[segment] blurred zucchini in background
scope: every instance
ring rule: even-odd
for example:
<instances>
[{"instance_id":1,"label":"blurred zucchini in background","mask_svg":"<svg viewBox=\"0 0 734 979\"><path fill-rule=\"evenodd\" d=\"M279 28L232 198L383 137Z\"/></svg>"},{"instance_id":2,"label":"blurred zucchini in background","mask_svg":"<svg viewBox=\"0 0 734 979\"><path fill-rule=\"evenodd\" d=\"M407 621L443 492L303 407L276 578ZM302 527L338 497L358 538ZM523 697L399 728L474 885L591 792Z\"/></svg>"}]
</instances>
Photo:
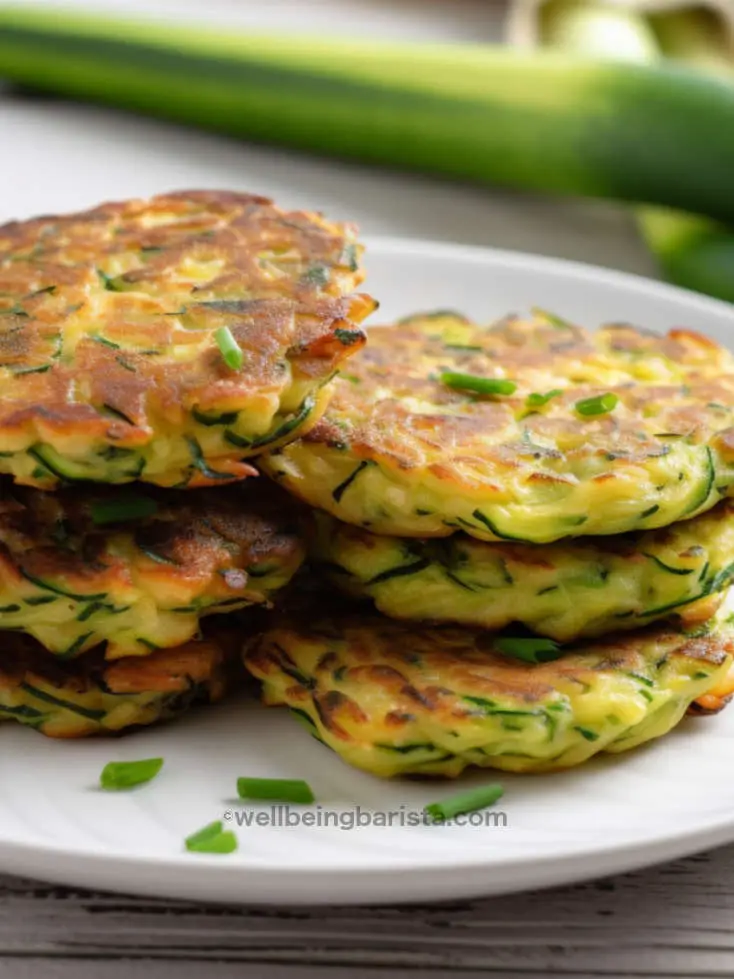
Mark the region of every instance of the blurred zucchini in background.
<instances>
[{"instance_id":1,"label":"blurred zucchini in background","mask_svg":"<svg viewBox=\"0 0 734 979\"><path fill-rule=\"evenodd\" d=\"M539 10L537 35L541 44L563 52L628 62L655 63L666 57L685 62L695 68L718 76L734 88L734 55L730 43L713 14L703 9L679 10L645 16L630 8L595 0L551 0ZM690 214L657 208L640 208L636 215L643 236L666 278L681 286L734 302L734 228ZM698 179L698 173L693 171L690 178Z\"/></svg>"},{"instance_id":2,"label":"blurred zucchini in background","mask_svg":"<svg viewBox=\"0 0 734 979\"><path fill-rule=\"evenodd\" d=\"M205 29L118 19L101 14L72 14L57 7L0 7L0 76L38 89L128 108L238 136L449 176L542 191L614 198L684 209L734 223L734 87L673 68L583 60L563 55L520 53L489 46L428 45L212 32Z\"/></svg>"}]
</instances>

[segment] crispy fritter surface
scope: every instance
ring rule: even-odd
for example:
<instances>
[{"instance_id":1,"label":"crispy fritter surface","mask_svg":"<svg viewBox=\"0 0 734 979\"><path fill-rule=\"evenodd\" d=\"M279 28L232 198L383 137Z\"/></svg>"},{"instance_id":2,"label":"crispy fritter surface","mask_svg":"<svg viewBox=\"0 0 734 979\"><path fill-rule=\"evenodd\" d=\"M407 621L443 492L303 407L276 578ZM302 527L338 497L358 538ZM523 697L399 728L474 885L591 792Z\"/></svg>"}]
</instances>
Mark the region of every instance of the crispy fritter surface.
<instances>
[{"instance_id":1,"label":"crispy fritter surface","mask_svg":"<svg viewBox=\"0 0 734 979\"><path fill-rule=\"evenodd\" d=\"M235 628L224 629L219 627L204 639L186 643L176 648L156 651L145 657L129 657L109 664L97 650L67 663L55 660L33 640L26 636L3 633L3 652L0 658L0 720L15 720L51 737L76 738L101 734L117 734L127 729L171 719L195 704L218 701L234 681L240 636Z\"/></svg>"},{"instance_id":2,"label":"crispy fritter surface","mask_svg":"<svg viewBox=\"0 0 734 979\"><path fill-rule=\"evenodd\" d=\"M552 662L530 663L499 651L497 636L485 631L398 623L368 611L316 615L312 608L274 625L245 647L245 666L263 682L263 698L267 704L286 704L313 733L351 765L381 776L416 774L454 777L469 765L525 772L561 769L580 764L599 752L620 752L665 734L677 724L692 702L723 681L731 665L734 635L723 614L692 634L660 626L571 646Z\"/></svg>"},{"instance_id":3,"label":"crispy fritter surface","mask_svg":"<svg viewBox=\"0 0 734 979\"><path fill-rule=\"evenodd\" d=\"M317 566L340 589L351 596L371 598L379 610L391 618L454 622L498 630L518 621L540 635L562 642L640 627L673 614L688 623L711 618L717 602L734 577L734 504L725 500L709 512L669 527L633 534L566 541L541 546L480 541L460 532L449 538L388 538L338 521L324 513L315 514L315 529L311 542L311 555Z\"/></svg>"},{"instance_id":4,"label":"crispy fritter surface","mask_svg":"<svg viewBox=\"0 0 734 979\"><path fill-rule=\"evenodd\" d=\"M242 459L291 437L318 417L326 401L325 385L339 366L365 343L358 324L375 304L352 291L364 277L354 227L329 223L318 214L282 211L266 198L225 192L191 191L104 205L83 213L39 218L0 226L0 469L22 483L50 489L61 480L85 479L116 484L137 479L165 486L193 487L240 479L253 471ZM244 354L240 369L227 366L215 336L226 326Z\"/></svg>"},{"instance_id":5,"label":"crispy fritter surface","mask_svg":"<svg viewBox=\"0 0 734 979\"><path fill-rule=\"evenodd\" d=\"M623 325L609 325L593 333L539 311L528 319L510 317L487 327L477 326L457 314L439 313L412 317L390 329L371 329L369 345L336 381L328 412L306 436L260 460L265 471L299 496L344 521L394 536L446 536L460 530L480 539L545 543L566 537L615 534L664 526L705 511L734 489L734 356L710 339L680 328L661 336ZM446 371L515 382L514 394L483 395L453 388L440 379ZM582 414L577 404L607 394L617 395L619 403L604 414Z\"/></svg>"},{"instance_id":6,"label":"crispy fritter surface","mask_svg":"<svg viewBox=\"0 0 734 979\"><path fill-rule=\"evenodd\" d=\"M25 630L60 658L72 658L105 641L107 658L147 654L158 648L178 646L196 635L201 617L214 613L228 613L248 605L269 603L276 592L287 583L303 561L305 551L294 505L276 487L262 479L216 490L206 489L180 493L152 488L102 487L46 493L12 484L7 478L0 486L0 618L3 629Z\"/></svg>"}]
</instances>

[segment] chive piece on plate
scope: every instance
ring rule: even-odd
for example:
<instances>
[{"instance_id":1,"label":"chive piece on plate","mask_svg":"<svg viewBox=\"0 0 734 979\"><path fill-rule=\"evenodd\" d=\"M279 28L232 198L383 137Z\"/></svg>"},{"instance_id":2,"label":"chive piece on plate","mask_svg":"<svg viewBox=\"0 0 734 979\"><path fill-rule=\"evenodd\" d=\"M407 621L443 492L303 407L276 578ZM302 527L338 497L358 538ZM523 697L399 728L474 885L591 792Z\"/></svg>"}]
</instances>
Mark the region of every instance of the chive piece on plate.
<instances>
[{"instance_id":1,"label":"chive piece on plate","mask_svg":"<svg viewBox=\"0 0 734 979\"><path fill-rule=\"evenodd\" d=\"M500 637L494 641L494 648L506 654L531 663L539 663L551 661L559 657L562 653L559 644L549 639L532 637L524 638Z\"/></svg>"},{"instance_id":2,"label":"chive piece on plate","mask_svg":"<svg viewBox=\"0 0 734 979\"><path fill-rule=\"evenodd\" d=\"M237 849L237 839L233 831L224 831L222 821L214 821L186 838L184 842L187 850L191 852L210 853L231 853Z\"/></svg>"},{"instance_id":3,"label":"chive piece on plate","mask_svg":"<svg viewBox=\"0 0 734 979\"><path fill-rule=\"evenodd\" d=\"M123 496L123 497L94 501L90 506L90 511L94 524L102 525L140 519L152 516L157 512L157 502L145 496Z\"/></svg>"},{"instance_id":4,"label":"chive piece on plate","mask_svg":"<svg viewBox=\"0 0 734 979\"><path fill-rule=\"evenodd\" d=\"M497 783L491 783L472 790L457 794L441 801L426 805L424 811L436 821L445 821L458 815L483 809L493 805L504 793L503 787Z\"/></svg>"},{"instance_id":5,"label":"chive piece on plate","mask_svg":"<svg viewBox=\"0 0 734 979\"><path fill-rule=\"evenodd\" d=\"M457 390L464 390L487 395L512 395L517 389L517 384L513 381L507 379L493 378L488 378L475 375L456 372L444 372L440 374L440 381L447 386Z\"/></svg>"},{"instance_id":6,"label":"chive piece on plate","mask_svg":"<svg viewBox=\"0 0 734 979\"><path fill-rule=\"evenodd\" d=\"M605 414L611 412L616 406L619 400L617 395L612 392L578 401L575 405L576 412L584 416L593 416Z\"/></svg>"},{"instance_id":7,"label":"chive piece on plate","mask_svg":"<svg viewBox=\"0 0 734 979\"><path fill-rule=\"evenodd\" d=\"M163 765L163 758L152 758L126 762L109 762L103 769L100 776L100 784L102 788L112 790L127 789L151 781L160 771Z\"/></svg>"},{"instance_id":8,"label":"chive piece on plate","mask_svg":"<svg viewBox=\"0 0 734 979\"><path fill-rule=\"evenodd\" d=\"M218 329L215 333L215 339L224 360L228 367L233 370L240 370L244 361L244 355L242 351L229 328L225 326Z\"/></svg>"},{"instance_id":9,"label":"chive piece on plate","mask_svg":"<svg viewBox=\"0 0 734 979\"><path fill-rule=\"evenodd\" d=\"M306 781L295 779L275 779L240 777L237 781L237 791L240 798L246 799L275 800L283 802L309 804L315 802L315 797L311 788Z\"/></svg>"},{"instance_id":10,"label":"chive piece on plate","mask_svg":"<svg viewBox=\"0 0 734 979\"><path fill-rule=\"evenodd\" d=\"M543 394L543 393L534 392L529 395L526 400L526 406L532 408L545 406L550 400L562 394L563 393L561 389L554 389Z\"/></svg>"}]
</instances>

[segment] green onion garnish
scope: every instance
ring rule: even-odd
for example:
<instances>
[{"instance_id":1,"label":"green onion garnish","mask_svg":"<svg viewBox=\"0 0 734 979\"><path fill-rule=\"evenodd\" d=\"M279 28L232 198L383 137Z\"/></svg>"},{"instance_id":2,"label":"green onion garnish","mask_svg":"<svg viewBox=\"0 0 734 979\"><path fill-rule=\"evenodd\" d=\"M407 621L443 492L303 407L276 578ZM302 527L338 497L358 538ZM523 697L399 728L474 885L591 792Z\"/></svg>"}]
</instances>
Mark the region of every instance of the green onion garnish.
<instances>
[{"instance_id":1,"label":"green onion garnish","mask_svg":"<svg viewBox=\"0 0 734 979\"><path fill-rule=\"evenodd\" d=\"M608 413L614 409L618 403L619 399L617 395L612 392L578 401L575 405L575 408L578 413L585 416L594 416Z\"/></svg>"},{"instance_id":2,"label":"green onion garnish","mask_svg":"<svg viewBox=\"0 0 734 979\"><path fill-rule=\"evenodd\" d=\"M237 792L239 797L245 799L275 800L285 802L309 804L315 802L315 797L311 788L305 781L296 779L274 779L242 777L237 779Z\"/></svg>"},{"instance_id":3,"label":"green onion garnish","mask_svg":"<svg viewBox=\"0 0 734 979\"><path fill-rule=\"evenodd\" d=\"M233 831L224 831L222 821L215 821L189 836L185 840L186 849L191 852L212 853L230 853L237 849L237 839Z\"/></svg>"},{"instance_id":4,"label":"green onion garnish","mask_svg":"<svg viewBox=\"0 0 734 979\"><path fill-rule=\"evenodd\" d=\"M444 821L464 813L472 812L492 806L504 793L503 787L497 783L491 783L472 790L454 795L444 800L426 805L424 811L436 821Z\"/></svg>"},{"instance_id":5,"label":"green onion garnish","mask_svg":"<svg viewBox=\"0 0 734 979\"><path fill-rule=\"evenodd\" d=\"M228 367L233 370L240 370L244 361L244 356L243 352L236 341L229 327L224 326L218 329L215 333L215 339L224 360Z\"/></svg>"},{"instance_id":6,"label":"green onion garnish","mask_svg":"<svg viewBox=\"0 0 734 979\"><path fill-rule=\"evenodd\" d=\"M475 375L455 372L442 372L440 376L440 381L449 387L459 390L465 390L487 395L512 395L517 389L517 384L513 381L506 379L488 378Z\"/></svg>"},{"instance_id":7,"label":"green onion garnish","mask_svg":"<svg viewBox=\"0 0 734 979\"><path fill-rule=\"evenodd\" d=\"M102 788L110 790L117 790L130 788L151 781L159 773L163 765L163 758L151 758L127 762L109 762L103 769L100 776L100 784Z\"/></svg>"},{"instance_id":8,"label":"green onion garnish","mask_svg":"<svg viewBox=\"0 0 734 979\"><path fill-rule=\"evenodd\" d=\"M549 639L530 637L532 638L520 638L502 637L494 640L494 648L506 654L530 663L540 663L552 661L561 655L559 644Z\"/></svg>"},{"instance_id":9,"label":"green onion garnish","mask_svg":"<svg viewBox=\"0 0 734 979\"><path fill-rule=\"evenodd\" d=\"M129 496L91 502L90 511L93 522L98 525L102 525L145 518L152 516L157 512L157 503L148 497L140 496Z\"/></svg>"},{"instance_id":10,"label":"green onion garnish","mask_svg":"<svg viewBox=\"0 0 734 979\"><path fill-rule=\"evenodd\" d=\"M544 394L533 391L526 399L526 406L532 408L541 407L547 404L551 399L560 395L564 392L560 389L554 389Z\"/></svg>"}]
</instances>

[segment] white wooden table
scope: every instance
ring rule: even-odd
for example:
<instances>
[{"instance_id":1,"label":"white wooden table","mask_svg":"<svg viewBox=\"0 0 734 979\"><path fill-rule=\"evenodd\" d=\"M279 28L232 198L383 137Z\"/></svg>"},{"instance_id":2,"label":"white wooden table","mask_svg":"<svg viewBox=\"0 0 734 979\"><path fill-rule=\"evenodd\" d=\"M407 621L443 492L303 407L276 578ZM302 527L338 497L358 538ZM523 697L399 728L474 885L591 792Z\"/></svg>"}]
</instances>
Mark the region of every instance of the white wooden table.
<instances>
[{"instance_id":1,"label":"white wooden table","mask_svg":"<svg viewBox=\"0 0 734 979\"><path fill-rule=\"evenodd\" d=\"M378 974L388 979L429 970L436 978L470 972L518 976L721 976L734 974L734 847L648 871L566 889L477 902L408 908L291 910L219 908L73 891L49 885L0 877L0 977L118 979L136 974L152 979L259 977L263 979L308 979L346 973L359 979ZM287 205L322 208L332 216L358 220L366 234L395 234L502 246L574 258L652 275L656 273L628 218L614 207L543 200L336 164L242 144L101 110L17 97L0 91L0 219L79 207L104 199L195 186L226 186L271 194ZM482 0L206 0L207 16L249 24L420 38L478 39L497 37L502 7ZM108 8L144 7L182 16L203 8L194 2L95 0Z\"/></svg>"}]
</instances>

